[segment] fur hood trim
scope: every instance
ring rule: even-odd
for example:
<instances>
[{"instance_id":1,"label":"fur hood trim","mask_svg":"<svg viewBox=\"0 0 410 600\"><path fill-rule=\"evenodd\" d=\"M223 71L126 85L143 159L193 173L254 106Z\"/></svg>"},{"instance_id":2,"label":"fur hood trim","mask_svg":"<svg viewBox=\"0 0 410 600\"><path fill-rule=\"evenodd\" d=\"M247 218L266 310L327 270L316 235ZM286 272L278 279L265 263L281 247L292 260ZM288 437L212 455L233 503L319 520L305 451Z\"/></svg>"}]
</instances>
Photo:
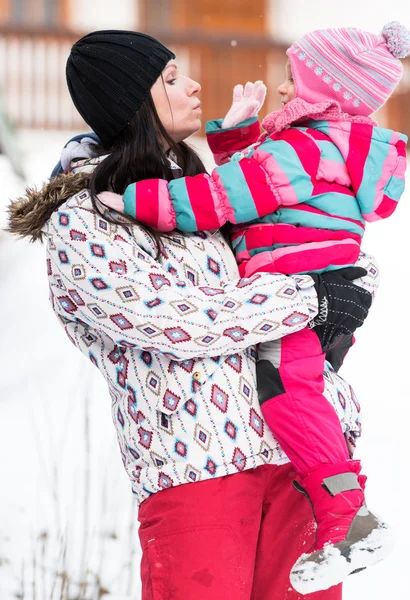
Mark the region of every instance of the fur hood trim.
<instances>
[{"instance_id":1,"label":"fur hood trim","mask_svg":"<svg viewBox=\"0 0 410 600\"><path fill-rule=\"evenodd\" d=\"M52 214L60 205L72 196L89 187L90 173L78 172L59 175L46 184L39 191L35 188L27 188L24 195L11 202L7 209L8 215L8 224L7 231L22 238L28 238L30 242L40 241L44 242L44 228Z\"/></svg>"}]
</instances>

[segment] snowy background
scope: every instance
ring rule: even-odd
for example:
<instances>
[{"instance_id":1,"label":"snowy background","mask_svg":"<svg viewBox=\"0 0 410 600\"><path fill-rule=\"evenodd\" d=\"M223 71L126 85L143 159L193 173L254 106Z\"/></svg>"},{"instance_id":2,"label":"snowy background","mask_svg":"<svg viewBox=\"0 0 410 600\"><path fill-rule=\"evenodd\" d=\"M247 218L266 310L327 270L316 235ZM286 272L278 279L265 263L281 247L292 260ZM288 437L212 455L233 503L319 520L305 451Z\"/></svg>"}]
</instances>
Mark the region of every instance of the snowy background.
<instances>
[{"instance_id":1,"label":"snowy background","mask_svg":"<svg viewBox=\"0 0 410 600\"><path fill-rule=\"evenodd\" d=\"M97 370L83 358L65 337L49 307L43 247L12 239L6 233L0 233L1 327L0 364L0 477L1 485L0 516L0 599L10 600L18 595L27 599L60 597L61 586L70 586L67 598L99 598L97 590L112 592L105 600L137 600L139 596L139 553L135 507L117 447L105 385ZM399 539L395 551L383 564L353 578L345 587L345 600L383 600L393 592L396 598L407 598L409 594L408 545L410 526L408 516L410 439L408 434L409 372L409 269L407 235L410 212L410 200L408 191L392 219L369 227L365 247L377 255L382 271L382 286L372 311L343 367L343 375L353 384L363 408L364 432L358 451L369 479L367 504L397 527ZM29 180L40 185L47 177L68 134L22 132L20 137ZM4 158L0 156L1 206L23 189ZM84 582L80 592L76 582Z\"/></svg>"},{"instance_id":2,"label":"snowy background","mask_svg":"<svg viewBox=\"0 0 410 600\"><path fill-rule=\"evenodd\" d=\"M0 231L0 451L0 600L11 600L18 597L27 600L80 599L139 600L139 556L136 510L126 475L121 463L110 415L110 400L98 371L84 359L65 337L49 306L43 247L12 239ZM344 600L384 600L388 597L410 598L410 571L408 565L410 526L407 507L410 495L410 437L408 433L410 394L409 312L410 278L408 231L410 219L410 186L392 219L368 226L364 248L377 256L382 272L382 285L372 311L345 363L342 373L353 386L362 405L364 433L357 449L369 478L367 498L369 506L397 527L398 540L394 553L379 566L354 576L345 586ZM272 26L273 33L286 41L316 27L355 25L378 31L385 22L396 18L410 24L410 6L395 0L385 3L374 0L372 13L354 0L347 0L339 5L325 0L277 0L279 19ZM47 178L71 132L20 131L19 136L28 182L39 185ZM0 230L5 224L4 209L9 198L20 194L25 186L14 175L6 159L0 155ZM101 22L95 23L95 28L108 26L101 19L108 11L99 11ZM203 141L197 139L198 144L209 160Z\"/></svg>"}]
</instances>

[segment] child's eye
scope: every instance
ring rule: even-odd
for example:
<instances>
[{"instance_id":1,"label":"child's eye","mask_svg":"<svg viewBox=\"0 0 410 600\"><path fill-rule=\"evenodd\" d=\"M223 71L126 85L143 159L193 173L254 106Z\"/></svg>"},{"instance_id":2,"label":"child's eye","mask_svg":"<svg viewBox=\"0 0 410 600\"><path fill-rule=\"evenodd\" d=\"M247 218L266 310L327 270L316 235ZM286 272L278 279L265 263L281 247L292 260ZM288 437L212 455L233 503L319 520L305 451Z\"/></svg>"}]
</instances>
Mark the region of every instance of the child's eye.
<instances>
[{"instance_id":1,"label":"child's eye","mask_svg":"<svg viewBox=\"0 0 410 600\"><path fill-rule=\"evenodd\" d=\"M167 81L168 84L170 85L174 85L176 80L176 78L174 78L172 79Z\"/></svg>"}]
</instances>

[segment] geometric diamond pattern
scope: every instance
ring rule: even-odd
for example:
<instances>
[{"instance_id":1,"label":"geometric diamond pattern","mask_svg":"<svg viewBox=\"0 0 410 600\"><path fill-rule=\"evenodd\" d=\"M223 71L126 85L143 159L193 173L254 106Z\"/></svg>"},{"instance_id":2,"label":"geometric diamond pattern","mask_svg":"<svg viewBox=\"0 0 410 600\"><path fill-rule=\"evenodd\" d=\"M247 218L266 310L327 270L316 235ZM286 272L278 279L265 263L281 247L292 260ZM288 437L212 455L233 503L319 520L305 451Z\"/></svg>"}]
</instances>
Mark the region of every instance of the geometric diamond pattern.
<instances>
[{"instance_id":1,"label":"geometric diamond pattern","mask_svg":"<svg viewBox=\"0 0 410 600\"><path fill-rule=\"evenodd\" d=\"M164 408L170 411L175 411L178 407L179 403L181 399L180 397L173 393L168 389L167 389L164 395L163 399L162 404Z\"/></svg>"},{"instance_id":2,"label":"geometric diamond pattern","mask_svg":"<svg viewBox=\"0 0 410 600\"><path fill-rule=\"evenodd\" d=\"M115 290L122 302L126 302L137 301L141 298L140 297L132 286L127 286L125 287L120 287Z\"/></svg>"},{"instance_id":3,"label":"geometric diamond pattern","mask_svg":"<svg viewBox=\"0 0 410 600\"><path fill-rule=\"evenodd\" d=\"M218 386L215 383L212 387L210 401L216 406L217 406L222 413L226 413L228 406L228 395Z\"/></svg>"},{"instance_id":4,"label":"geometric diamond pattern","mask_svg":"<svg viewBox=\"0 0 410 600\"><path fill-rule=\"evenodd\" d=\"M185 342L191 340L191 336L183 329L179 327L175 327L173 328L168 328L164 330L164 333L171 342L176 343Z\"/></svg>"},{"instance_id":5,"label":"geometric diamond pattern","mask_svg":"<svg viewBox=\"0 0 410 600\"><path fill-rule=\"evenodd\" d=\"M253 396L253 392L254 386L249 383L244 377L241 377L239 383L239 392L243 398L247 401L248 404L252 405Z\"/></svg>"},{"instance_id":6,"label":"geometric diamond pattern","mask_svg":"<svg viewBox=\"0 0 410 600\"><path fill-rule=\"evenodd\" d=\"M246 457L244 453L239 449L241 448L236 447L233 454L232 459L232 463L234 464L238 471L242 471L245 469L246 465Z\"/></svg>"},{"instance_id":7,"label":"geometric diamond pattern","mask_svg":"<svg viewBox=\"0 0 410 600\"><path fill-rule=\"evenodd\" d=\"M249 423L249 424L256 433L261 437L263 437L264 431L264 422L260 415L257 414L254 408L251 408L250 412Z\"/></svg>"},{"instance_id":8,"label":"geometric diamond pattern","mask_svg":"<svg viewBox=\"0 0 410 600\"><path fill-rule=\"evenodd\" d=\"M188 464L186 467L184 476L187 481L190 482L196 482L200 480L201 478L201 474L200 470L196 469L192 465Z\"/></svg>"},{"instance_id":9,"label":"geometric diamond pattern","mask_svg":"<svg viewBox=\"0 0 410 600\"><path fill-rule=\"evenodd\" d=\"M281 298L292 298L296 296L298 291L294 288L293 288L286 285L278 291L276 293L277 296Z\"/></svg>"},{"instance_id":10,"label":"geometric diamond pattern","mask_svg":"<svg viewBox=\"0 0 410 600\"><path fill-rule=\"evenodd\" d=\"M228 419L226 423L224 429L228 436L233 440L235 440L237 436L237 427L229 420Z\"/></svg>"},{"instance_id":11,"label":"geometric diamond pattern","mask_svg":"<svg viewBox=\"0 0 410 600\"><path fill-rule=\"evenodd\" d=\"M283 320L282 324L290 326L294 326L307 321L309 317L305 314L296 311L290 315Z\"/></svg>"},{"instance_id":12,"label":"geometric diamond pattern","mask_svg":"<svg viewBox=\"0 0 410 600\"><path fill-rule=\"evenodd\" d=\"M284 455L262 417L256 391L255 373L256 345L276 333L278 337L304 325L315 307L313 294L295 309L296 286L288 286L286 278L256 274L249 278L239 280L235 262L219 232L202 232L185 235L173 232L171 242L163 236L164 249L157 258L150 235L136 225L129 231L94 214L88 192L83 191L69 201L69 208L62 207L51 215L48 237L47 269L53 306L71 341L101 370L110 388L112 413L123 460L139 502L160 489L244 470L256 465L275 462ZM353 391L329 366L325 368L325 384L328 395L353 440L360 432L360 409ZM310 290L308 276L297 276L299 289ZM379 276L375 267L369 276L370 286Z\"/></svg>"},{"instance_id":13,"label":"geometric diamond pattern","mask_svg":"<svg viewBox=\"0 0 410 600\"><path fill-rule=\"evenodd\" d=\"M256 326L253 330L253 332L261 334L266 334L271 332L279 327L280 325L279 323L274 321L264 320Z\"/></svg>"},{"instance_id":14,"label":"geometric diamond pattern","mask_svg":"<svg viewBox=\"0 0 410 600\"><path fill-rule=\"evenodd\" d=\"M210 444L212 436L212 434L202 426L198 423L195 428L194 436L194 440L200 445L203 450L208 451Z\"/></svg>"},{"instance_id":15,"label":"geometric diamond pattern","mask_svg":"<svg viewBox=\"0 0 410 600\"><path fill-rule=\"evenodd\" d=\"M146 376L145 383L148 389L150 389L155 395L159 396L159 395L161 391L161 378L153 371L149 371Z\"/></svg>"}]
</instances>

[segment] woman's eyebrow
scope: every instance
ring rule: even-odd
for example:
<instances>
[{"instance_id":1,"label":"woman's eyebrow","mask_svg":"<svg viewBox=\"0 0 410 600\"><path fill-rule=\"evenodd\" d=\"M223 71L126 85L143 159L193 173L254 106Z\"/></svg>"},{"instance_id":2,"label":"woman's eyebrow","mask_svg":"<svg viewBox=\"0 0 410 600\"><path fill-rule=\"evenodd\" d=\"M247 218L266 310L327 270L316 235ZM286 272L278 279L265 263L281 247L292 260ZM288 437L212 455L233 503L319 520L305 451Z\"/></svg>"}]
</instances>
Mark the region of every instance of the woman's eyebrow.
<instances>
[{"instance_id":1,"label":"woman's eyebrow","mask_svg":"<svg viewBox=\"0 0 410 600\"><path fill-rule=\"evenodd\" d=\"M176 63L172 63L168 65L165 68L165 70L172 69L178 70L176 69L178 69L178 65Z\"/></svg>"}]
</instances>

